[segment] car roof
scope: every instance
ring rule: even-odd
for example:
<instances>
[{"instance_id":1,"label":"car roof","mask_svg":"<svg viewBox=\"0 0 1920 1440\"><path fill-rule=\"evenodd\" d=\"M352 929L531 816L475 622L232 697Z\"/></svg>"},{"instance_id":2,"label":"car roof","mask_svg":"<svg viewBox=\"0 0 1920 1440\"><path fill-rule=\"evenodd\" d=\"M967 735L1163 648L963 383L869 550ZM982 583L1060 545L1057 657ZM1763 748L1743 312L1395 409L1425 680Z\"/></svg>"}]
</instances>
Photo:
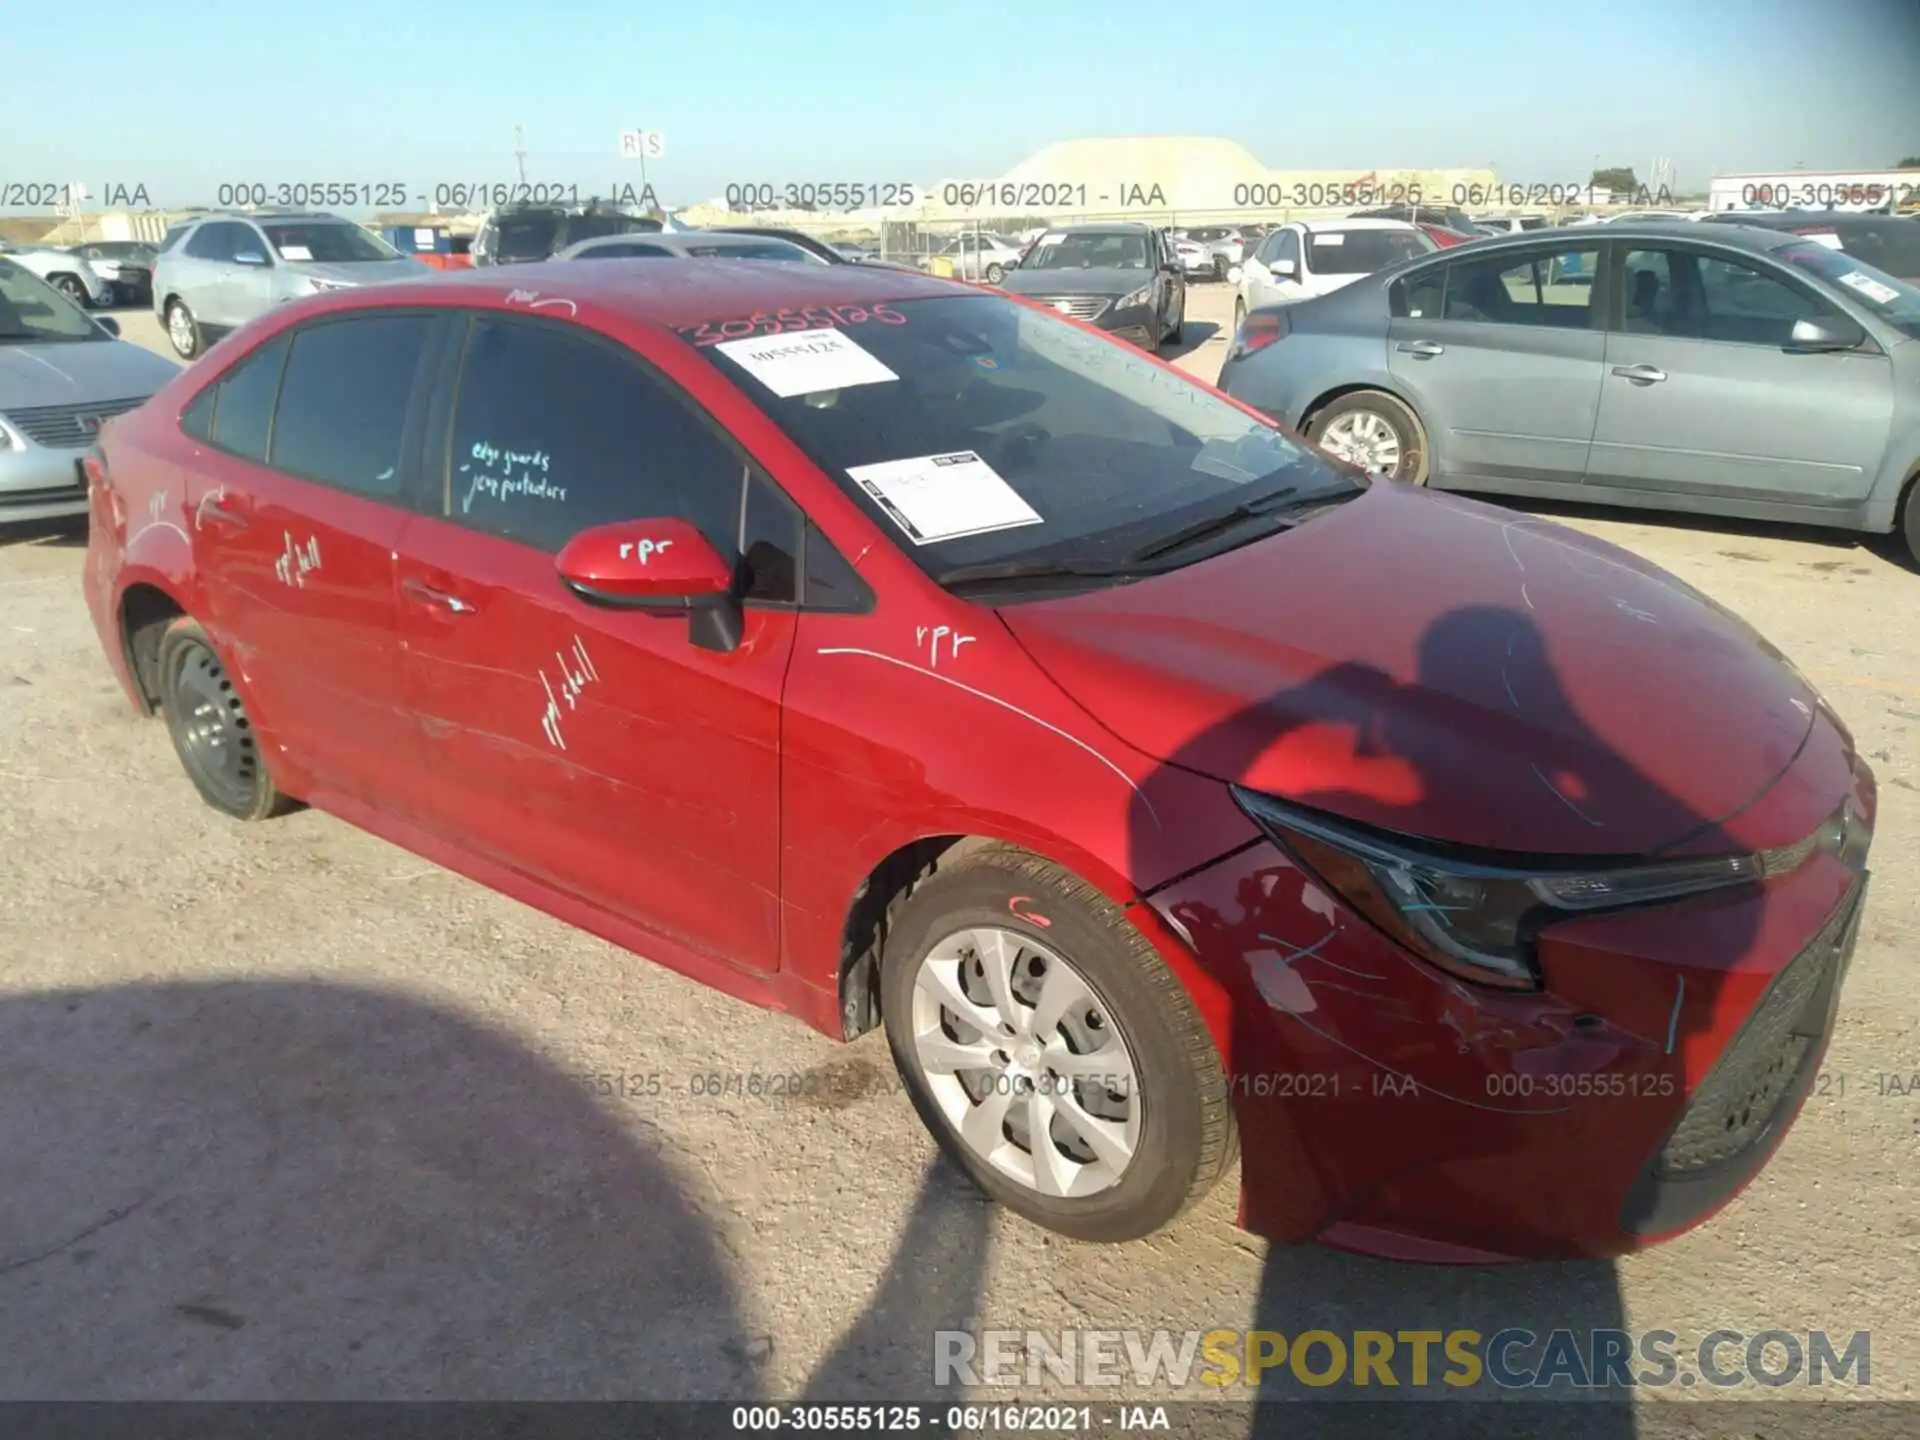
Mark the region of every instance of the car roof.
<instances>
[{"instance_id":1,"label":"car roof","mask_svg":"<svg viewBox=\"0 0 1920 1440\"><path fill-rule=\"evenodd\" d=\"M1787 210L1752 213L1734 211L1717 213L1709 218L1715 225L1734 225L1760 229L1817 228L1838 230L1860 226L1876 226L1900 217L1879 213L1840 212L1816 210Z\"/></svg>"},{"instance_id":2,"label":"car roof","mask_svg":"<svg viewBox=\"0 0 1920 1440\"><path fill-rule=\"evenodd\" d=\"M332 213L291 210L263 210L259 211L214 211L180 222L184 225L221 221L248 221L256 223L329 222L347 224L355 223Z\"/></svg>"},{"instance_id":3,"label":"car roof","mask_svg":"<svg viewBox=\"0 0 1920 1440\"><path fill-rule=\"evenodd\" d=\"M770 240L785 245L802 254L809 254L806 248L775 234L736 233L717 231L691 231L687 232L640 232L594 237L574 243L561 251L555 258L562 258L585 251L610 245L640 243L676 251L684 251L695 245L710 245L722 249L744 249L764 245Z\"/></svg>"},{"instance_id":4,"label":"car roof","mask_svg":"<svg viewBox=\"0 0 1920 1440\"><path fill-rule=\"evenodd\" d=\"M1311 219L1294 222L1310 234L1355 232L1372 230L1402 232L1414 231L1417 227L1406 221L1380 218L1349 217L1333 219Z\"/></svg>"},{"instance_id":5,"label":"car roof","mask_svg":"<svg viewBox=\"0 0 1920 1440\"><path fill-rule=\"evenodd\" d=\"M1609 222L1595 227L1562 227L1475 238L1467 244L1438 252L1441 256L1457 256L1469 248L1477 256L1507 249L1532 250L1557 243L1565 231L1577 228L1583 230L1576 243L1584 245L1600 240L1693 241L1758 252L1773 251L1803 237L1750 226L1719 224L1708 227L1683 218Z\"/></svg>"},{"instance_id":6,"label":"car roof","mask_svg":"<svg viewBox=\"0 0 1920 1440\"><path fill-rule=\"evenodd\" d=\"M1053 227L1047 232L1070 236L1089 235L1108 235L1147 234L1151 227L1139 222L1105 222Z\"/></svg>"},{"instance_id":7,"label":"car roof","mask_svg":"<svg viewBox=\"0 0 1920 1440\"><path fill-rule=\"evenodd\" d=\"M306 313L363 308L368 302L425 305L504 301L514 293L592 306L638 322L670 328L722 317L823 305L872 305L885 302L987 294L980 287L888 267L859 265L794 265L752 260L670 257L629 264L586 264L561 260L443 272L419 281L401 281L322 295L298 303Z\"/></svg>"}]
</instances>

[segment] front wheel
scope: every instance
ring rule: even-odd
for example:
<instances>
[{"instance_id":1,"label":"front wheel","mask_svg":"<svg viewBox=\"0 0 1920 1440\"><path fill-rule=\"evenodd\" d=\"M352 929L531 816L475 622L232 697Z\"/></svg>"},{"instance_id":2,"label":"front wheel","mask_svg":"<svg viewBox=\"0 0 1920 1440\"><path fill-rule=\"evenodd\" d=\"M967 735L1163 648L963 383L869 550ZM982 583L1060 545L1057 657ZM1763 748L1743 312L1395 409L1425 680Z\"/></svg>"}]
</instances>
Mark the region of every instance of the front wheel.
<instances>
[{"instance_id":1,"label":"front wheel","mask_svg":"<svg viewBox=\"0 0 1920 1440\"><path fill-rule=\"evenodd\" d=\"M973 851L937 870L905 900L889 932L882 961L882 1011L890 1047L919 1114L947 1153L989 1196L1041 1227L1087 1241L1125 1241L1156 1232L1207 1192L1232 1160L1233 1124L1222 1063L1188 993L1149 942L1106 897L1076 877L1030 853L997 845Z\"/></svg>"},{"instance_id":2,"label":"front wheel","mask_svg":"<svg viewBox=\"0 0 1920 1440\"><path fill-rule=\"evenodd\" d=\"M1244 299L1236 299L1233 317L1234 331L1236 335L1244 326L1247 314L1247 309Z\"/></svg>"},{"instance_id":3,"label":"front wheel","mask_svg":"<svg viewBox=\"0 0 1920 1440\"><path fill-rule=\"evenodd\" d=\"M1397 398L1378 391L1361 391L1340 398L1315 415L1306 426L1307 437L1323 451L1361 469L1373 477L1419 485L1427 483L1428 467L1424 431L1415 413Z\"/></svg>"},{"instance_id":4,"label":"front wheel","mask_svg":"<svg viewBox=\"0 0 1920 1440\"><path fill-rule=\"evenodd\" d=\"M185 303L176 299L168 302L166 309L166 327L169 340L176 352L184 359L193 359L200 353L202 341L197 321Z\"/></svg>"},{"instance_id":5,"label":"front wheel","mask_svg":"<svg viewBox=\"0 0 1920 1440\"><path fill-rule=\"evenodd\" d=\"M52 278L51 285L69 300L84 309L90 308L90 297L86 288L76 276L62 274Z\"/></svg>"},{"instance_id":6,"label":"front wheel","mask_svg":"<svg viewBox=\"0 0 1920 1440\"><path fill-rule=\"evenodd\" d=\"M1903 522L1900 528L1910 558L1916 566L1920 566L1920 475L1916 475L1909 483L1902 506Z\"/></svg>"}]
</instances>

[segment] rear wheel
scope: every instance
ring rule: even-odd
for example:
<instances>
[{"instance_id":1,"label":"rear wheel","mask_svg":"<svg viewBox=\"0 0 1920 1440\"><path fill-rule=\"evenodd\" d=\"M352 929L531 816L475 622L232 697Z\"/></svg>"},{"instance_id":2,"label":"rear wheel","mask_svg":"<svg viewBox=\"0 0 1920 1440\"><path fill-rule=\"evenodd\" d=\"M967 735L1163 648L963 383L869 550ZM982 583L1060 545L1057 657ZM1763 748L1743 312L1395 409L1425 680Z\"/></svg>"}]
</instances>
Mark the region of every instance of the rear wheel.
<instances>
[{"instance_id":1,"label":"rear wheel","mask_svg":"<svg viewBox=\"0 0 1920 1440\"><path fill-rule=\"evenodd\" d=\"M984 277L987 283L997 285L1003 280L1005 272L1003 266L997 263L992 263L985 268Z\"/></svg>"},{"instance_id":2,"label":"rear wheel","mask_svg":"<svg viewBox=\"0 0 1920 1440\"><path fill-rule=\"evenodd\" d=\"M169 301L165 309L166 325L169 341L178 354L185 359L196 358L202 347L202 339L196 319L184 301L175 299Z\"/></svg>"},{"instance_id":3,"label":"rear wheel","mask_svg":"<svg viewBox=\"0 0 1920 1440\"><path fill-rule=\"evenodd\" d=\"M1415 413L1396 397L1371 389L1341 397L1315 415L1307 425L1307 436L1322 450L1361 469L1376 478L1425 485L1428 474L1425 433Z\"/></svg>"},{"instance_id":4,"label":"rear wheel","mask_svg":"<svg viewBox=\"0 0 1920 1440\"><path fill-rule=\"evenodd\" d=\"M90 308L90 299L87 289L77 277L69 274L63 274L52 277L50 284L69 300L83 308Z\"/></svg>"},{"instance_id":5,"label":"rear wheel","mask_svg":"<svg viewBox=\"0 0 1920 1440\"><path fill-rule=\"evenodd\" d=\"M178 756L197 790L208 804L235 818L258 821L291 807L269 778L251 720L229 673L198 623L183 617L170 624L158 646L160 708Z\"/></svg>"},{"instance_id":6,"label":"rear wheel","mask_svg":"<svg viewBox=\"0 0 1920 1440\"><path fill-rule=\"evenodd\" d=\"M1902 506L1903 522L1900 528L1910 558L1916 565L1920 565L1920 473L1909 481Z\"/></svg>"},{"instance_id":7,"label":"rear wheel","mask_svg":"<svg viewBox=\"0 0 1920 1440\"><path fill-rule=\"evenodd\" d=\"M911 893L889 931L882 963L882 1014L893 1055L921 1117L950 1157L990 1196L1038 1225L1084 1241L1123 1241L1153 1233L1206 1193L1232 1159L1232 1121L1223 1066L1189 995L1145 937L1094 887L1036 856L993 845L945 864Z\"/></svg>"}]
</instances>

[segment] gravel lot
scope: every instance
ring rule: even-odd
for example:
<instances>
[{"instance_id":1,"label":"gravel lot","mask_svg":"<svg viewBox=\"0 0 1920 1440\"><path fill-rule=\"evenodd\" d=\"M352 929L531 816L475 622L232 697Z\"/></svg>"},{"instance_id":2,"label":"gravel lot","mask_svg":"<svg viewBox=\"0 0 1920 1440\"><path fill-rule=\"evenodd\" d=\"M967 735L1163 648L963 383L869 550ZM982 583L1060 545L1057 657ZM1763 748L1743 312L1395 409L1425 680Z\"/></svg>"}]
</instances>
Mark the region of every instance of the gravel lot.
<instances>
[{"instance_id":1,"label":"gravel lot","mask_svg":"<svg viewBox=\"0 0 1920 1440\"><path fill-rule=\"evenodd\" d=\"M731 1001L313 812L242 827L204 807L180 772L161 726L134 718L111 680L79 595L82 537L0 532L0 844L14 859L0 912L0 1397L753 1397L933 1399L931 1331L976 1323L1022 1329L1243 1327L1672 1329L1686 1342L1714 1329L1872 1331L1872 1394L1920 1399L1920 1094L1884 1095L1879 1077L1920 1073L1920 930L1912 880L1920 861L1920 579L1879 546L1768 527L1638 520L1541 510L1642 553L1750 617L1829 694L1874 762L1882 784L1875 885L1828 1066L1834 1076L1755 1187L1705 1229L1629 1261L1473 1272L1393 1266L1314 1248L1273 1251L1233 1228L1231 1183L1169 1233L1118 1250L1060 1241L993 1211L940 1162L892 1076L881 1037L840 1048L791 1021ZM711 1071L832 1074L846 1081L826 1101L697 1096L690 1079ZM1230 290L1197 288L1186 367L1211 379L1224 351ZM569 1076L582 1071L662 1077L657 1096L598 1099ZM168 354L150 314L124 311L126 335Z\"/></svg>"}]
</instances>

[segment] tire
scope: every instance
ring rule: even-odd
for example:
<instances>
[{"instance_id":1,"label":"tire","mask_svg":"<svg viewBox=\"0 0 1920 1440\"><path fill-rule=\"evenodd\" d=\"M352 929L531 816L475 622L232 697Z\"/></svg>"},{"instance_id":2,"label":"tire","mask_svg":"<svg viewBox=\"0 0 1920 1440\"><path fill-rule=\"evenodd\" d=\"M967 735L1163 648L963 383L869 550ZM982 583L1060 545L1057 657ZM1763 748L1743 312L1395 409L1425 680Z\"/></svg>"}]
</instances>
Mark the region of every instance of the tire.
<instances>
[{"instance_id":1,"label":"tire","mask_svg":"<svg viewBox=\"0 0 1920 1440\"><path fill-rule=\"evenodd\" d=\"M249 715L225 667L199 623L183 617L174 621L162 636L157 653L161 713L181 763L205 802L229 816L248 821L265 819L291 808L291 802L281 795L268 774Z\"/></svg>"},{"instance_id":2,"label":"tire","mask_svg":"<svg viewBox=\"0 0 1920 1440\"><path fill-rule=\"evenodd\" d=\"M1156 350L1164 349L1170 345L1177 346L1181 341L1184 332L1185 318L1185 299L1183 293L1178 313L1165 333L1161 336Z\"/></svg>"},{"instance_id":3,"label":"tire","mask_svg":"<svg viewBox=\"0 0 1920 1440\"><path fill-rule=\"evenodd\" d=\"M1233 317L1233 324L1234 334L1237 335L1246 322L1247 308L1243 298L1236 298Z\"/></svg>"},{"instance_id":4,"label":"tire","mask_svg":"<svg viewBox=\"0 0 1920 1440\"><path fill-rule=\"evenodd\" d=\"M1106 897L1080 879L1025 851L992 844L941 865L900 903L887 935L881 966L882 1016L892 1054L920 1116L948 1156L990 1197L1043 1228L1084 1241L1115 1242L1141 1238L1165 1226L1209 1190L1237 1154L1225 1070L1191 998L1149 942ZM1007 1000L1021 1033L987 1029L999 1017L981 960L998 952L1008 967ZM1041 983L1067 986L1064 1014L1037 1032L1028 1030ZM1042 1163L1020 1138L1038 1106L1058 1107ZM1060 1103L1067 1095L1083 1120L1087 1105L1106 1112L1103 1151L1097 1153ZM942 1048L949 1056L1008 1057L1013 1065L997 1070L939 1063ZM1050 1058L1079 1056L1080 1080L1048 1082ZM964 1004L982 1026L962 1023L938 994ZM965 1137L961 1125L979 1120L979 1145ZM1109 1075L1120 1079L1118 1090L1098 1083Z\"/></svg>"},{"instance_id":5,"label":"tire","mask_svg":"<svg viewBox=\"0 0 1920 1440\"><path fill-rule=\"evenodd\" d=\"M165 308L166 329L170 343L182 358L190 360L199 355L204 347L202 335L196 319L186 303L176 298L169 301Z\"/></svg>"},{"instance_id":6,"label":"tire","mask_svg":"<svg viewBox=\"0 0 1920 1440\"><path fill-rule=\"evenodd\" d=\"M1004 279L1004 267L997 263L992 263L985 268L984 277L986 283L997 285Z\"/></svg>"},{"instance_id":7,"label":"tire","mask_svg":"<svg viewBox=\"0 0 1920 1440\"><path fill-rule=\"evenodd\" d=\"M49 283L65 297L83 309L93 309L88 289L75 275L61 274L51 278Z\"/></svg>"},{"instance_id":8,"label":"tire","mask_svg":"<svg viewBox=\"0 0 1920 1440\"><path fill-rule=\"evenodd\" d=\"M1900 530L1910 560L1915 566L1920 567L1920 473L1909 480L1901 508L1903 519Z\"/></svg>"},{"instance_id":9,"label":"tire","mask_svg":"<svg viewBox=\"0 0 1920 1440\"><path fill-rule=\"evenodd\" d=\"M1326 442L1330 432L1337 436L1348 427L1377 435L1382 425L1390 432L1395 460L1390 469L1378 470L1362 465L1377 477L1417 485L1425 485L1429 474L1426 435L1417 415L1399 399L1382 391L1366 390L1342 396L1310 418L1306 428L1307 437L1318 447L1338 456L1342 452ZM1338 424L1347 420L1347 427Z\"/></svg>"}]
</instances>

